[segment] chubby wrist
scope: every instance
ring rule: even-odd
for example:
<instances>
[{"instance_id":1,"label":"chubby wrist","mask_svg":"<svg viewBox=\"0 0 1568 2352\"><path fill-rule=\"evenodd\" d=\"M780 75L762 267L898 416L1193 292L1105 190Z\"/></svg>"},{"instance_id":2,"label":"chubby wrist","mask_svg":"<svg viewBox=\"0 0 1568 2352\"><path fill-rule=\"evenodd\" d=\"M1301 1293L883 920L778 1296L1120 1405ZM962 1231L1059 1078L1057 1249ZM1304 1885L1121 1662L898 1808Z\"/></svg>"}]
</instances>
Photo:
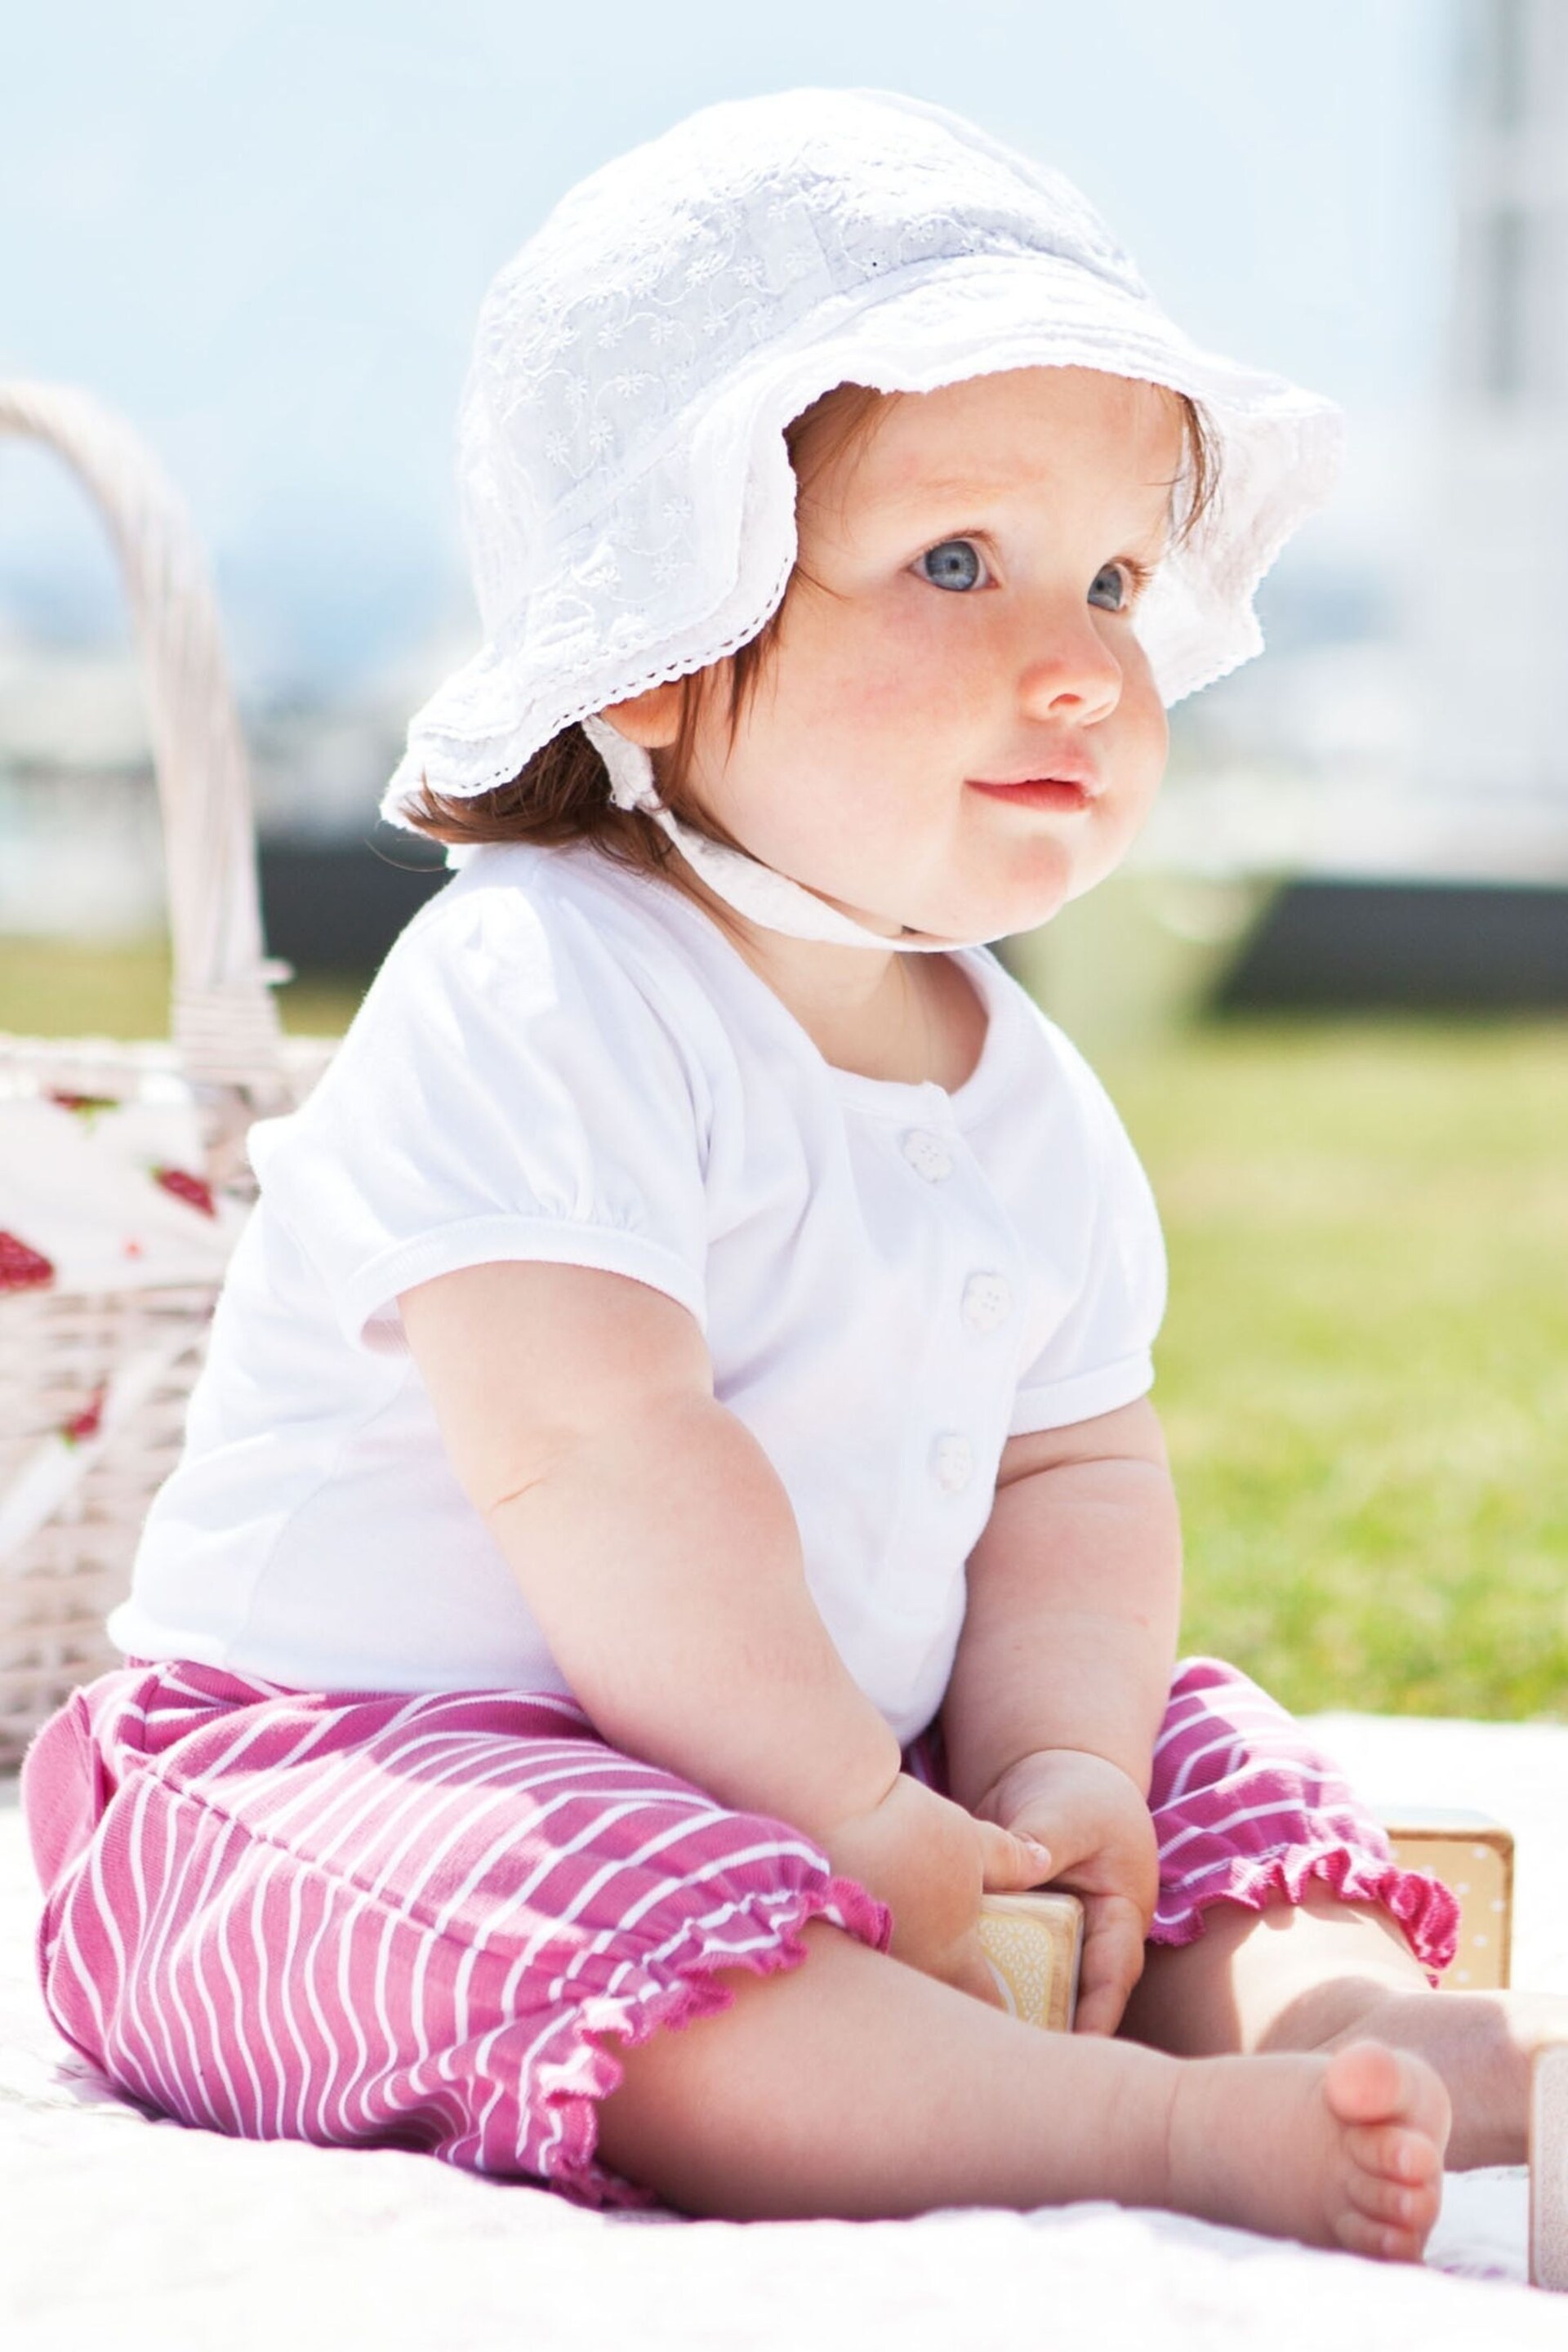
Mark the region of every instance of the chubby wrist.
<instances>
[{"instance_id":1,"label":"chubby wrist","mask_svg":"<svg viewBox=\"0 0 1568 2352\"><path fill-rule=\"evenodd\" d=\"M884 1799L867 1811L846 1820L820 1842L834 1874L853 1878L894 1911L896 1951L911 1940L923 1947L930 1939L923 1926L934 1912L945 1919L955 1896L964 1915L978 1903L981 1888L980 1853L974 1824L963 1809L906 1775L901 1775Z\"/></svg>"},{"instance_id":2,"label":"chubby wrist","mask_svg":"<svg viewBox=\"0 0 1568 2352\"><path fill-rule=\"evenodd\" d=\"M977 1816L1005 1827L1066 1770L1080 1771L1087 1766L1113 1775L1133 1793L1141 1806L1146 1801L1147 1789L1122 1761L1090 1748L1061 1747L1034 1748L1013 1761L994 1780L972 1809Z\"/></svg>"}]
</instances>

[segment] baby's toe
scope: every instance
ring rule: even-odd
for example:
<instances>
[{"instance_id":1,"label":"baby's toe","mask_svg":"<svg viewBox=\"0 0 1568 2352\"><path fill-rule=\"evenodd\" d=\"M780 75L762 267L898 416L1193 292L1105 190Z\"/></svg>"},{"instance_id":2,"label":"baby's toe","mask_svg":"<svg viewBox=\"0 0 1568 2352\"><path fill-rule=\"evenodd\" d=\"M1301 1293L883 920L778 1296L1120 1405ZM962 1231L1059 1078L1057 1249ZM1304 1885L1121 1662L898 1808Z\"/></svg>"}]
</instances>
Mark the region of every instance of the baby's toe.
<instances>
[{"instance_id":1,"label":"baby's toe","mask_svg":"<svg viewBox=\"0 0 1568 2352\"><path fill-rule=\"evenodd\" d=\"M1342 2124L1373 2124L1405 2117L1409 2114L1418 2094L1415 2063L1384 2043L1368 2041L1349 2044L1333 2053L1325 2080L1325 2093L1331 2111Z\"/></svg>"},{"instance_id":2,"label":"baby's toe","mask_svg":"<svg viewBox=\"0 0 1568 2352\"><path fill-rule=\"evenodd\" d=\"M1439 2146L1427 2133L1401 2124L1352 2125L1345 2131L1344 2145L1353 2162L1366 2174L1379 2176L1395 2183L1424 2184L1434 2180L1442 2170Z\"/></svg>"},{"instance_id":3,"label":"baby's toe","mask_svg":"<svg viewBox=\"0 0 1568 2352\"><path fill-rule=\"evenodd\" d=\"M1420 2260L1424 2249L1426 2233L1365 2216L1353 2209L1346 2209L1335 2228L1336 2242L1346 2251L1383 2261L1413 2263Z\"/></svg>"},{"instance_id":4,"label":"baby's toe","mask_svg":"<svg viewBox=\"0 0 1568 2352\"><path fill-rule=\"evenodd\" d=\"M1438 2200L1435 2187L1407 2187L1397 2182L1360 2172L1352 2172L1347 2184L1347 2198L1356 2210L1366 2219L1410 2230L1426 2231L1436 2221Z\"/></svg>"},{"instance_id":5,"label":"baby's toe","mask_svg":"<svg viewBox=\"0 0 1568 2352\"><path fill-rule=\"evenodd\" d=\"M1323 2085L1330 2109L1342 2126L1404 2125L1432 2142L1439 2153L1446 2145L1451 2120L1451 2105L1441 2079L1425 2060L1378 2042L1363 2042L1348 2045L1332 2054Z\"/></svg>"}]
</instances>

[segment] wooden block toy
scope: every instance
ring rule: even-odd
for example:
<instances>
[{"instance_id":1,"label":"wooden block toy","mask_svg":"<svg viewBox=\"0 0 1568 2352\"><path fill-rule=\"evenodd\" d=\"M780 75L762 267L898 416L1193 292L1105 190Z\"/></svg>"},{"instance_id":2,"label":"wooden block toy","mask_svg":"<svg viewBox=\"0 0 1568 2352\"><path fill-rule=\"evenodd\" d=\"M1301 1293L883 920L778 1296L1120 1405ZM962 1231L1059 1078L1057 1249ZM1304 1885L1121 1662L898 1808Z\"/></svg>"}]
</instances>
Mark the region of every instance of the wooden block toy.
<instances>
[{"instance_id":1,"label":"wooden block toy","mask_svg":"<svg viewBox=\"0 0 1568 2352\"><path fill-rule=\"evenodd\" d=\"M1506 1988L1510 1983L1514 1839L1510 1832L1483 1814L1446 1810L1426 1811L1406 1808L1385 1820L1385 1829L1402 1865L1438 1877L1455 1895L1460 1906L1458 1943L1454 1961L1440 1980L1442 1989L1470 1990Z\"/></svg>"},{"instance_id":2,"label":"wooden block toy","mask_svg":"<svg viewBox=\"0 0 1568 2352\"><path fill-rule=\"evenodd\" d=\"M1530 2276L1532 2285L1568 2293L1568 2044L1541 2051L1532 2065L1529 2147L1530 2169Z\"/></svg>"},{"instance_id":3,"label":"wooden block toy","mask_svg":"<svg viewBox=\"0 0 1568 2352\"><path fill-rule=\"evenodd\" d=\"M985 1895L978 1925L982 1944L1010 2014L1047 2030L1071 2031L1076 2003L1083 1930L1083 1906L1074 1895L1040 1889L1027 1894Z\"/></svg>"}]
</instances>

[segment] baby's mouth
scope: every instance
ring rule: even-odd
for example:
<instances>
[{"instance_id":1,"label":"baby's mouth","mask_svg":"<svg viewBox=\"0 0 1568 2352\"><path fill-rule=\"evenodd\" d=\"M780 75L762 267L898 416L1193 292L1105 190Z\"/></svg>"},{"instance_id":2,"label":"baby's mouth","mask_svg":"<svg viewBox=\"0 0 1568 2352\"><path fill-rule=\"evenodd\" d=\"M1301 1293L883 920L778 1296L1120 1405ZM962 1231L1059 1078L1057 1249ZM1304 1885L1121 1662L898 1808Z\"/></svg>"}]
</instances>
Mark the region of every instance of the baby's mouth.
<instances>
[{"instance_id":1,"label":"baby's mouth","mask_svg":"<svg viewBox=\"0 0 1568 2352\"><path fill-rule=\"evenodd\" d=\"M990 797L1040 810L1075 812L1086 808L1094 795L1090 787L1085 781L1065 777L1040 777L1008 783L966 779L969 787Z\"/></svg>"}]
</instances>

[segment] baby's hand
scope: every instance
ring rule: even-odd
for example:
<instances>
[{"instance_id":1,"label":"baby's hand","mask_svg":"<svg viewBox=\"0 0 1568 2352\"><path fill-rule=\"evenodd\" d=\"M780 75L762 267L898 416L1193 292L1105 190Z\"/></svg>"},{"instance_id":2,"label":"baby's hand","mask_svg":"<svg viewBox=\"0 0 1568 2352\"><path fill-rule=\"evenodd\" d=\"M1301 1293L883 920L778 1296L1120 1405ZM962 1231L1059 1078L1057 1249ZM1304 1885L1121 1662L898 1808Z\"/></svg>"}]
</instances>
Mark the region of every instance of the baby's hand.
<instances>
[{"instance_id":1,"label":"baby's hand","mask_svg":"<svg viewBox=\"0 0 1568 2352\"><path fill-rule=\"evenodd\" d=\"M825 1842L835 1870L857 1879L893 1910L892 1955L924 1972L999 2007L1003 2000L977 1934L983 1892L1018 1892L1041 1884L1051 1867L1048 1857L1021 1835L975 1815L902 1773L876 1811L846 1822Z\"/></svg>"},{"instance_id":2,"label":"baby's hand","mask_svg":"<svg viewBox=\"0 0 1568 2352\"><path fill-rule=\"evenodd\" d=\"M1145 1940L1158 1895L1158 1846L1148 1805L1138 1787L1121 1769L1090 1752L1059 1749L1038 1751L1020 1760L996 1783L984 1801L985 1814L1016 1834L1032 1838L1050 1852L1049 1884L1079 1894L1085 1905L1085 1934L1075 2031L1110 2035L1115 2032L1143 1967Z\"/></svg>"}]
</instances>

